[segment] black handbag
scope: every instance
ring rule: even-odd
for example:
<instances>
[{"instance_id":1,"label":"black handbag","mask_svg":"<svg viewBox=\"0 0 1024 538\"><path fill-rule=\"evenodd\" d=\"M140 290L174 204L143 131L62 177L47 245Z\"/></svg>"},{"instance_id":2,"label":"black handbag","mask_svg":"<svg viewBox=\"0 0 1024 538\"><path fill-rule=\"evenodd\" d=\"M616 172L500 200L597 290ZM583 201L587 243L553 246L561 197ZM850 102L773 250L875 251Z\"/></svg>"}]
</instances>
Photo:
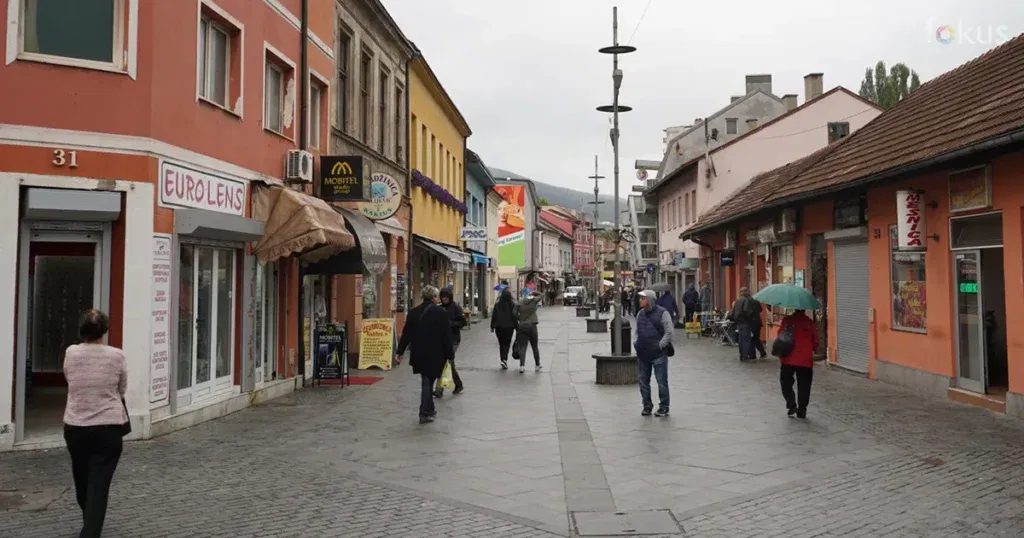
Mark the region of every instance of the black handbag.
<instances>
[{"instance_id":1,"label":"black handbag","mask_svg":"<svg viewBox=\"0 0 1024 538\"><path fill-rule=\"evenodd\" d=\"M122 437L126 436L132 432L131 422L130 419L130 415L128 412L125 399L122 397L121 399L122 405L125 411L125 414L128 419L125 423L120 426L121 435Z\"/></svg>"},{"instance_id":2,"label":"black handbag","mask_svg":"<svg viewBox=\"0 0 1024 538\"><path fill-rule=\"evenodd\" d=\"M771 352L772 355L779 358L783 358L787 357L792 353L795 346L795 341L792 326L787 326L785 330L781 331L778 336L773 342Z\"/></svg>"}]
</instances>

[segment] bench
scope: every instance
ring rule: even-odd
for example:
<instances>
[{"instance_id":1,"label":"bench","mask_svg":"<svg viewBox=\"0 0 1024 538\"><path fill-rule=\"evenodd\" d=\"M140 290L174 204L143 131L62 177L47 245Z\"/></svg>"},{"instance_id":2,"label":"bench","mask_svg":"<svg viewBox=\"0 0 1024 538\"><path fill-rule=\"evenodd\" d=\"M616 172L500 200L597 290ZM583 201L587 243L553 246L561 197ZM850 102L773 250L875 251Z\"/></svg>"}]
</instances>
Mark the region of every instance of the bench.
<instances>
[{"instance_id":1,"label":"bench","mask_svg":"<svg viewBox=\"0 0 1024 538\"><path fill-rule=\"evenodd\" d=\"M624 385L637 384L639 377L637 369L637 357L632 355L595 354L591 356L595 359L596 367L596 383L600 385Z\"/></svg>"}]
</instances>

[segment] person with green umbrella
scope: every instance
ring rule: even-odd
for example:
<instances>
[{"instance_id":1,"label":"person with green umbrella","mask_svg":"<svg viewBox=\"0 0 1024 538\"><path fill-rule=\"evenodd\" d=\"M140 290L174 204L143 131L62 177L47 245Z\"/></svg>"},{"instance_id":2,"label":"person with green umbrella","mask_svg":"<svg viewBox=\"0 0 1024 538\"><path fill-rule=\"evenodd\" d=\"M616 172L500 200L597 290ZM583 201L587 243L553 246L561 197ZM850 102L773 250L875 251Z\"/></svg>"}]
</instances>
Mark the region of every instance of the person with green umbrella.
<instances>
[{"instance_id":1,"label":"person with green umbrella","mask_svg":"<svg viewBox=\"0 0 1024 538\"><path fill-rule=\"evenodd\" d=\"M813 376L813 354L819 343L818 330L816 324L806 315L805 311L820 308L820 304L814 296L804 288L790 284L778 284L767 287L757 294L756 298L765 304L796 309L793 313L784 317L780 326L780 341L783 333L788 333L793 346L786 354L780 357L780 387L786 403L788 416L804 419L807 413ZM793 389L794 380L797 387L796 394Z\"/></svg>"}]
</instances>

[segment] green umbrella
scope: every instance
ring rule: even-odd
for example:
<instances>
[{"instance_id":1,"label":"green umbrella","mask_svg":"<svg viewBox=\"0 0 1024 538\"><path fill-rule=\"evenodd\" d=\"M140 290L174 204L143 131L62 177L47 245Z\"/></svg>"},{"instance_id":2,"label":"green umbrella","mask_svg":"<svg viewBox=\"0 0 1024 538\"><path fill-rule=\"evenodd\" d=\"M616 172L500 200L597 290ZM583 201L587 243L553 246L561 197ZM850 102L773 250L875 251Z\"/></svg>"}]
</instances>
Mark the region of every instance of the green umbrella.
<instances>
[{"instance_id":1,"label":"green umbrella","mask_svg":"<svg viewBox=\"0 0 1024 538\"><path fill-rule=\"evenodd\" d=\"M805 310L815 310L821 307L820 302L814 297L812 293L802 287L787 283L770 285L757 293L753 298L764 304L786 308Z\"/></svg>"}]
</instances>

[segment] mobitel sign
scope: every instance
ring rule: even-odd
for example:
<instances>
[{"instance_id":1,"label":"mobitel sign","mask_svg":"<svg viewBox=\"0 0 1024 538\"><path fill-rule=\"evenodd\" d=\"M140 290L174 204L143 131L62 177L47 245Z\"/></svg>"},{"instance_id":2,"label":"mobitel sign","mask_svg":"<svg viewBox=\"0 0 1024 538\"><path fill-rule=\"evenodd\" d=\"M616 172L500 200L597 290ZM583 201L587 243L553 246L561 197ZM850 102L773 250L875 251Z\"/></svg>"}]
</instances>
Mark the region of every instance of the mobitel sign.
<instances>
[{"instance_id":1,"label":"mobitel sign","mask_svg":"<svg viewBox=\"0 0 1024 538\"><path fill-rule=\"evenodd\" d=\"M369 167L362 156L320 156L320 198L327 201L363 201L370 199L370 192Z\"/></svg>"}]
</instances>

